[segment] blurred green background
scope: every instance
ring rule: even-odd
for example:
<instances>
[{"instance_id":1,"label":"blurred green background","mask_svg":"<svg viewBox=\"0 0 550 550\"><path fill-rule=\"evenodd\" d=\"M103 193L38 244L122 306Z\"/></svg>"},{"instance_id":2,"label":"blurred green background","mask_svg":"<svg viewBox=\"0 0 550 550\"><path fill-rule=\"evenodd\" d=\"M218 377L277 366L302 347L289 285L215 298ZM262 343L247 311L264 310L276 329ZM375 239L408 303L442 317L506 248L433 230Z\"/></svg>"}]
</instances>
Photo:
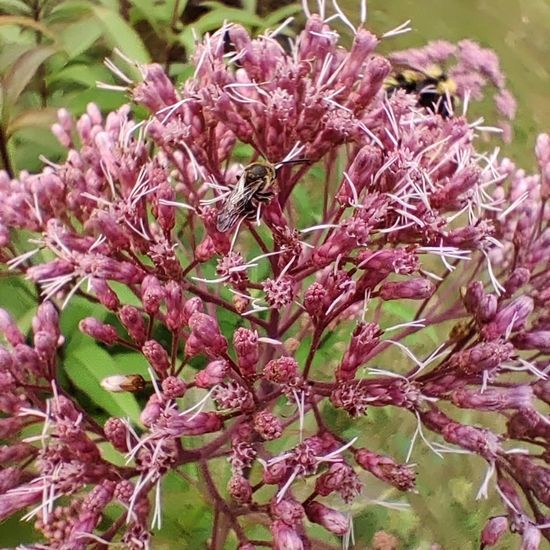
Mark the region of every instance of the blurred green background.
<instances>
[{"instance_id":1,"label":"blurred green background","mask_svg":"<svg viewBox=\"0 0 550 550\"><path fill-rule=\"evenodd\" d=\"M230 7L218 2L189 2L174 0L105 0L96 2L47 0L0 0L0 153L4 162L8 161L13 171L39 169L41 154L56 160L62 152L48 131L58 107L65 106L78 116L92 99L105 111L115 108L125 100L121 94L96 89L96 81L115 82L102 62L115 46L139 61L155 60L164 64L174 79L182 82L190 72L187 60L192 47L191 25L200 33L215 30L225 19L240 22L255 32L274 26L291 14L301 18L299 6L278 2L234 1ZM383 42L381 50L388 51L423 45L431 39L455 41L468 37L498 52L508 85L518 100L518 115L514 125L515 142L501 149L526 168L534 165L532 149L537 133L550 128L550 105L548 101L550 41L550 0L370 0L368 27L380 34L411 18L413 32ZM475 496L485 472L482 460L464 455L450 455L440 460L418 442L413 458L419 464L418 493L405 497L370 478L362 496L353 506L357 550L428 549L436 542L445 550L479 549L479 533L486 518L502 512L496 499L476 501ZM135 372L145 367L136 368L136 356L126 353L109 353L74 331L78 319L88 315L105 318L105 311L77 297L63 316L64 329L69 336L65 352L68 377L92 400L100 419L109 414L137 415L136 402L118 400L98 402L98 379L115 371ZM154 549L204 548L211 519L209 508L198 491L192 467L183 479L173 475L164 483L164 528L155 538ZM325 411L330 423L348 437L360 435L362 444L403 461L415 426L409 415L386 409L373 409L366 418L352 422L328 406ZM0 287L0 305L11 310L24 326L28 326L34 309L32 288L23 282L9 283L4 279ZM330 369L348 341L351 325L345 325L332 335L318 355L318 364ZM0 524L0 545L8 546L33 540L32 526L12 520ZM409 320L413 313L404 306L390 306L384 316L387 325ZM430 352L449 327L443 327L438 334L427 334L417 352ZM351 18L358 20L359 4L354 0L341 0L340 4ZM390 363L406 367L401 354L391 349L383 358ZM371 501L408 503L411 507L399 512ZM377 531L385 531L396 539L386 538L386 546L378 546L373 537ZM498 549L518 548L518 540L507 536ZM222 321L228 333L234 329L234 320ZM304 201L303 218L310 216L311 206ZM305 353L309 343L306 339L298 353ZM326 534L319 529L315 535L326 540ZM475 107L479 111L490 110L488 105ZM464 415L463 422L480 420ZM494 113L486 118L494 122Z\"/></svg>"}]
</instances>

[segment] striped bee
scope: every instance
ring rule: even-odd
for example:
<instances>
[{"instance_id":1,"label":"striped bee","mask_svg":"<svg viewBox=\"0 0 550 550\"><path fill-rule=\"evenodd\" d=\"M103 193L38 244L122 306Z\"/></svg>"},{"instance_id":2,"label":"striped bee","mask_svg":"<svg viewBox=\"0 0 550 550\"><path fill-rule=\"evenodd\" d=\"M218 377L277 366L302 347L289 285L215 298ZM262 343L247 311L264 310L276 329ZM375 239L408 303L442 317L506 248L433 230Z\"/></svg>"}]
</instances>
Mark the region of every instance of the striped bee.
<instances>
[{"instance_id":1,"label":"striped bee","mask_svg":"<svg viewBox=\"0 0 550 550\"><path fill-rule=\"evenodd\" d=\"M456 82L452 79L443 71L441 67L434 65L425 70L422 70L410 67L395 73L386 79L384 84L386 91L390 94L398 90L403 90L407 93L412 93L417 95L417 104L443 116L441 117L447 118L453 115L457 88Z\"/></svg>"},{"instance_id":2,"label":"striped bee","mask_svg":"<svg viewBox=\"0 0 550 550\"><path fill-rule=\"evenodd\" d=\"M273 165L267 162L254 162L246 166L237 182L226 198L217 216L216 227L219 232L226 232L233 228L237 222L243 219L253 220L259 216L259 208L270 201L276 193L276 181L277 171L281 166L309 162L303 158L287 161Z\"/></svg>"}]
</instances>

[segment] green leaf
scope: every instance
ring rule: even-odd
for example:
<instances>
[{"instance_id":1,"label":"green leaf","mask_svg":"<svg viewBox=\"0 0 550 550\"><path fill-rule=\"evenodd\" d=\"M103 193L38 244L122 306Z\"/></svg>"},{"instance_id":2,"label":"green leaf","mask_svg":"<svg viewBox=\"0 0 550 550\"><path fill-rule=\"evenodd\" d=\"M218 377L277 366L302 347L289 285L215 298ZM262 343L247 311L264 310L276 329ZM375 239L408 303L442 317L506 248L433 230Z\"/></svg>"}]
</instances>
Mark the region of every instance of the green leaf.
<instances>
[{"instance_id":1,"label":"green leaf","mask_svg":"<svg viewBox=\"0 0 550 550\"><path fill-rule=\"evenodd\" d=\"M88 103L93 102L101 106L103 111L108 112L116 109L128 101L124 94L119 93L109 90L103 90L95 88L90 89L72 94L66 94L66 107L72 112L84 112Z\"/></svg>"},{"instance_id":2,"label":"green leaf","mask_svg":"<svg viewBox=\"0 0 550 550\"><path fill-rule=\"evenodd\" d=\"M83 346L73 346L68 350L64 364L66 374L76 386L98 405L111 415L121 417L128 417L135 423L139 422L140 409L134 395L127 393L112 393L103 389L100 384L101 380L108 376L121 373L120 369L109 354L105 350L94 344Z\"/></svg>"},{"instance_id":3,"label":"green leaf","mask_svg":"<svg viewBox=\"0 0 550 550\"><path fill-rule=\"evenodd\" d=\"M229 21L242 24L247 27L253 26L263 28L263 20L258 16L236 8L232 8L221 5L201 17L191 25L201 34L221 27L225 21ZM204 2L205 5L211 4L216 5L216 2Z\"/></svg>"},{"instance_id":4,"label":"green leaf","mask_svg":"<svg viewBox=\"0 0 550 550\"><path fill-rule=\"evenodd\" d=\"M70 60L84 52L102 36L102 27L99 21L91 15L90 15L68 24L60 31L60 39L64 49L67 53Z\"/></svg>"},{"instance_id":5,"label":"green leaf","mask_svg":"<svg viewBox=\"0 0 550 550\"><path fill-rule=\"evenodd\" d=\"M257 10L257 0L242 0L242 3L243 9L250 13L251 13L255 14Z\"/></svg>"},{"instance_id":6,"label":"green leaf","mask_svg":"<svg viewBox=\"0 0 550 550\"><path fill-rule=\"evenodd\" d=\"M8 73L4 75L3 82L5 93L5 107L8 109L13 106L22 92L34 76L40 65L47 59L58 51L56 47L50 46L38 46L26 52L19 57Z\"/></svg>"},{"instance_id":7,"label":"green leaf","mask_svg":"<svg viewBox=\"0 0 550 550\"><path fill-rule=\"evenodd\" d=\"M153 6L149 0L129 0L130 4L132 4L141 17L146 20L158 36L162 36L161 32L165 34L170 31L165 25L170 22L169 15L165 9L165 5ZM164 23L161 27L160 23Z\"/></svg>"},{"instance_id":8,"label":"green leaf","mask_svg":"<svg viewBox=\"0 0 550 550\"><path fill-rule=\"evenodd\" d=\"M97 81L108 81L112 78L110 71L102 65L91 65L80 63L67 66L48 77L47 82L49 87L56 87L53 85L58 84L60 88L65 89L72 83L91 88L95 88Z\"/></svg>"},{"instance_id":9,"label":"green leaf","mask_svg":"<svg viewBox=\"0 0 550 550\"><path fill-rule=\"evenodd\" d=\"M15 26L22 27L31 28L41 33L54 41L56 40L55 34L51 31L44 25L40 23L29 17L6 15L0 17L0 26Z\"/></svg>"},{"instance_id":10,"label":"green leaf","mask_svg":"<svg viewBox=\"0 0 550 550\"><path fill-rule=\"evenodd\" d=\"M71 21L76 17L89 12L90 8L89 2L76 0L74 1L66 1L59 4L53 8L45 19L48 23L64 21Z\"/></svg>"},{"instance_id":11,"label":"green leaf","mask_svg":"<svg viewBox=\"0 0 550 550\"><path fill-rule=\"evenodd\" d=\"M31 14L32 11L30 6L21 0L2 0L2 10L7 12L9 11L12 15Z\"/></svg>"},{"instance_id":12,"label":"green leaf","mask_svg":"<svg viewBox=\"0 0 550 550\"><path fill-rule=\"evenodd\" d=\"M6 73L9 69L24 52L33 48L36 44L27 44L20 42L15 42L8 38L6 42L0 49L0 74Z\"/></svg>"},{"instance_id":13,"label":"green leaf","mask_svg":"<svg viewBox=\"0 0 550 550\"><path fill-rule=\"evenodd\" d=\"M117 13L102 6L98 6L90 5L90 8L102 25L106 36L111 45L118 48L124 54L134 61L141 63L150 63L150 56L138 33Z\"/></svg>"},{"instance_id":14,"label":"green leaf","mask_svg":"<svg viewBox=\"0 0 550 550\"><path fill-rule=\"evenodd\" d=\"M268 28L277 26L276 25L280 22L287 18L292 16L302 11L302 7L298 4L292 4L287 6L283 6L271 12L266 16L264 18L264 26Z\"/></svg>"},{"instance_id":15,"label":"green leaf","mask_svg":"<svg viewBox=\"0 0 550 550\"><path fill-rule=\"evenodd\" d=\"M33 286L30 282L19 277L8 278L4 279L0 285L0 303L4 309L6 309L17 323L23 333L27 333L30 328L32 318L36 310L37 303Z\"/></svg>"},{"instance_id":16,"label":"green leaf","mask_svg":"<svg viewBox=\"0 0 550 550\"><path fill-rule=\"evenodd\" d=\"M7 136L10 137L22 128L34 127L33 128L39 127L48 128L56 121L56 109L52 108L45 108L43 109L30 109L25 111L18 115L15 119L10 121L6 131Z\"/></svg>"}]
</instances>

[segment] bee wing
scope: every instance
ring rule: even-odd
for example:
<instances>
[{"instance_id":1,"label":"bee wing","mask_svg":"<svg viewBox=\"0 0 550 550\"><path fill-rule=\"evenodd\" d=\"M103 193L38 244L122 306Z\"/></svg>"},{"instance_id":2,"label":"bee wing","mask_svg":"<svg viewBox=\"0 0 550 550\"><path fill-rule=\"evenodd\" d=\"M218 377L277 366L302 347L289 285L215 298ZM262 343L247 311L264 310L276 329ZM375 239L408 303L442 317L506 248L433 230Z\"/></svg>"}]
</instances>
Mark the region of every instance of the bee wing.
<instances>
[{"instance_id":1,"label":"bee wing","mask_svg":"<svg viewBox=\"0 0 550 550\"><path fill-rule=\"evenodd\" d=\"M247 173L243 173L239 180L227 198L218 214L216 222L216 227L219 232L227 232L236 224L238 220L246 214L247 208L251 200L260 187L262 180L258 179L250 181L247 177Z\"/></svg>"}]
</instances>

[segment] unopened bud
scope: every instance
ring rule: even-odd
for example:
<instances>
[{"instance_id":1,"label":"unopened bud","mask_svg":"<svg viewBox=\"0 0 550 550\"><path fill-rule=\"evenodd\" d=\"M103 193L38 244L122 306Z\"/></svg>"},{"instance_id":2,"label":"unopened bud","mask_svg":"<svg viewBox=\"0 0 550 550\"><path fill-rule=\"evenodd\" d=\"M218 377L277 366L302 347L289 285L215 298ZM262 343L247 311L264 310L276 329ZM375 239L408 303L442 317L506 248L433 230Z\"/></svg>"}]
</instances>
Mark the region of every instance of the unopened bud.
<instances>
[{"instance_id":1,"label":"unopened bud","mask_svg":"<svg viewBox=\"0 0 550 550\"><path fill-rule=\"evenodd\" d=\"M101 382L101 386L107 391L115 393L128 392L132 392L132 393L140 391L145 387L146 382L142 376L138 374L131 374L129 375L115 375L104 378Z\"/></svg>"},{"instance_id":2,"label":"unopened bud","mask_svg":"<svg viewBox=\"0 0 550 550\"><path fill-rule=\"evenodd\" d=\"M210 388L223 381L229 368L228 362L222 359L210 362L203 370L197 373L194 380L196 386L200 388Z\"/></svg>"},{"instance_id":3,"label":"unopened bud","mask_svg":"<svg viewBox=\"0 0 550 550\"><path fill-rule=\"evenodd\" d=\"M147 334L147 328L144 320L139 310L133 306L125 305L120 309L119 314L120 321L124 326L133 340L138 343L144 342Z\"/></svg>"},{"instance_id":4,"label":"unopened bud","mask_svg":"<svg viewBox=\"0 0 550 550\"><path fill-rule=\"evenodd\" d=\"M273 537L273 550L304 550L303 542L296 530L289 526L281 520L275 520L271 526L271 530Z\"/></svg>"},{"instance_id":5,"label":"unopened bud","mask_svg":"<svg viewBox=\"0 0 550 550\"><path fill-rule=\"evenodd\" d=\"M383 282L379 291L379 296L384 300L407 299L422 300L431 297L435 290L435 285L429 280L421 278L414 278L400 282Z\"/></svg>"},{"instance_id":6,"label":"unopened bud","mask_svg":"<svg viewBox=\"0 0 550 550\"><path fill-rule=\"evenodd\" d=\"M305 508L306 514L309 520L322 526L330 532L339 535L344 535L350 529L350 521L349 517L336 510L328 507L318 502L312 501Z\"/></svg>"},{"instance_id":7,"label":"unopened bud","mask_svg":"<svg viewBox=\"0 0 550 550\"><path fill-rule=\"evenodd\" d=\"M494 546L508 529L508 519L504 516L498 516L490 519L485 525L481 534L481 550L482 550L486 547Z\"/></svg>"},{"instance_id":8,"label":"unopened bud","mask_svg":"<svg viewBox=\"0 0 550 550\"><path fill-rule=\"evenodd\" d=\"M161 344L155 340L147 340L142 347L142 352L155 371L160 374L165 374L170 367L170 359L167 352Z\"/></svg>"},{"instance_id":9,"label":"unopened bud","mask_svg":"<svg viewBox=\"0 0 550 550\"><path fill-rule=\"evenodd\" d=\"M540 546L541 540L542 538L540 529L530 524L524 531L522 535L522 542L520 550L538 550Z\"/></svg>"},{"instance_id":10,"label":"unopened bud","mask_svg":"<svg viewBox=\"0 0 550 550\"><path fill-rule=\"evenodd\" d=\"M544 330L540 331L521 333L515 336L512 340L513 343L516 348L522 350L537 350L543 353L550 353L550 331Z\"/></svg>"},{"instance_id":11,"label":"unopened bud","mask_svg":"<svg viewBox=\"0 0 550 550\"><path fill-rule=\"evenodd\" d=\"M92 317L88 317L80 321L79 325L79 329L84 333L99 341L100 341L108 345L113 345L118 339L118 335L114 327L108 324L105 324Z\"/></svg>"}]
</instances>

